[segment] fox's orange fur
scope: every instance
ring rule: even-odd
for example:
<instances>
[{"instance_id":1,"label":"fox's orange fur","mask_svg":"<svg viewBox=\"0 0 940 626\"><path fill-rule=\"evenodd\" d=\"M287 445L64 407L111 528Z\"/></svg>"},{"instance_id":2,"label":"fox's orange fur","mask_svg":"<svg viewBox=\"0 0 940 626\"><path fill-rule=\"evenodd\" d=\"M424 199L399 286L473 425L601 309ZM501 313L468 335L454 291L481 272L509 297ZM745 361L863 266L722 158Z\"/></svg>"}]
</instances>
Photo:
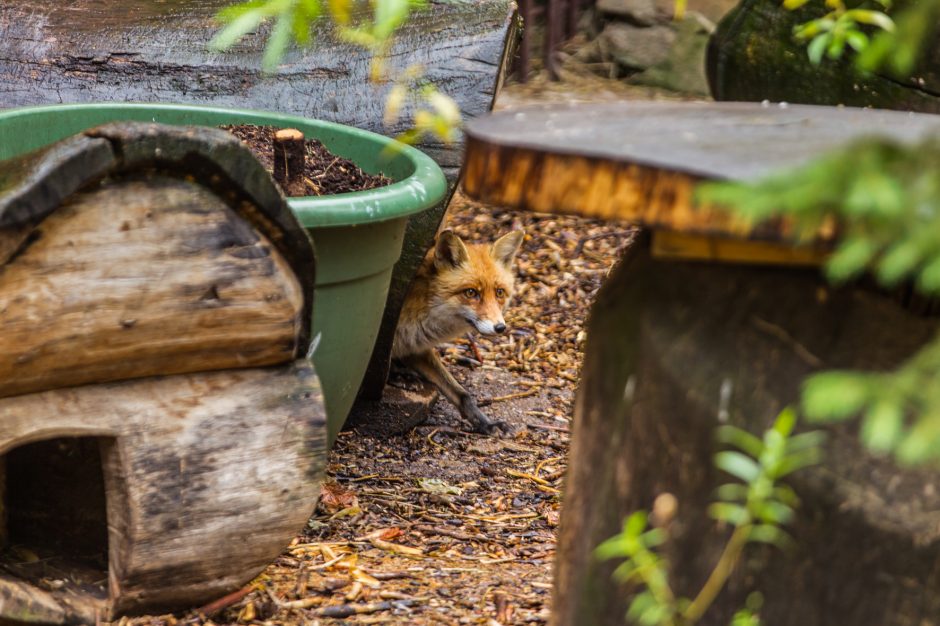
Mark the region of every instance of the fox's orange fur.
<instances>
[{"instance_id":1,"label":"fox's orange fur","mask_svg":"<svg viewBox=\"0 0 940 626\"><path fill-rule=\"evenodd\" d=\"M512 264L523 238L523 231L513 231L503 236L491 245L480 244L466 245L450 230L441 231L434 249L427 256L417 275L403 307L393 345L393 357L405 363L438 387L442 392L479 431L490 432L496 427L504 428L503 424L491 420L482 413L473 399L444 367L434 349L437 345L458 338L472 329L484 334L498 334L506 331L503 313L513 295L514 279Z\"/></svg>"}]
</instances>

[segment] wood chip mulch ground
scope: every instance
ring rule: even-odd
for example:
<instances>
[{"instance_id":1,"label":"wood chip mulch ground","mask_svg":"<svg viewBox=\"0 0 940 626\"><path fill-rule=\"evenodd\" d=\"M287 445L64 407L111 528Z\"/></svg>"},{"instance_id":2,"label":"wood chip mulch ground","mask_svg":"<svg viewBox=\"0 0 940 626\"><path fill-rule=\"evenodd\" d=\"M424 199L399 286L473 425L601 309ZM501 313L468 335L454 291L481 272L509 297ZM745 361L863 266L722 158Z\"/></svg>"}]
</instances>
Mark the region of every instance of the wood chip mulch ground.
<instances>
[{"instance_id":1,"label":"wood chip mulch ground","mask_svg":"<svg viewBox=\"0 0 940 626\"><path fill-rule=\"evenodd\" d=\"M595 293L633 234L628 226L574 218L499 211L458 197L450 208L449 225L468 241L491 241L511 228L524 228L527 236L517 261L517 293L507 317L513 331L506 337L459 342L442 348L446 364L493 416L506 421L516 430L512 436L490 437L473 434L446 402L438 401L427 422L404 436L377 438L350 431L342 432L328 459L328 480L316 512L303 533L257 580L240 592L186 616L138 619L135 623L253 624L483 624L487 626L545 623L549 617L553 560L569 441L572 404L577 385L588 310Z\"/></svg>"}]
</instances>

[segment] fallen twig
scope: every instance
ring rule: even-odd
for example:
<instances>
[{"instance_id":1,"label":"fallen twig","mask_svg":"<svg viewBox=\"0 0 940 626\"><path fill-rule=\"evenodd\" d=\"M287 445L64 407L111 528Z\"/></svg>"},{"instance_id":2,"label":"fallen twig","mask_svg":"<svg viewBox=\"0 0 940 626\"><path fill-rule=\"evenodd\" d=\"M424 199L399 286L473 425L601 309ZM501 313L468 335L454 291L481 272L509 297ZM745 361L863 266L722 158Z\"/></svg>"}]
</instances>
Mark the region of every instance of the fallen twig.
<instances>
[{"instance_id":1,"label":"fallen twig","mask_svg":"<svg viewBox=\"0 0 940 626\"><path fill-rule=\"evenodd\" d=\"M463 541L478 541L485 538L481 537L477 537L447 529L423 525L416 525L414 528L419 531L430 534L434 534L449 537Z\"/></svg>"},{"instance_id":2,"label":"fallen twig","mask_svg":"<svg viewBox=\"0 0 940 626\"><path fill-rule=\"evenodd\" d=\"M363 615L383 611L390 610L401 607L408 607L418 603L419 599L413 599L409 600L395 600L357 604L347 604L323 607L315 609L310 612L312 616L317 617L344 618L356 615Z\"/></svg>"},{"instance_id":3,"label":"fallen twig","mask_svg":"<svg viewBox=\"0 0 940 626\"><path fill-rule=\"evenodd\" d=\"M528 397L534 395L539 392L539 387L531 387L524 391L488 398L481 399L478 403L479 406L487 406L494 403L499 402L518 399Z\"/></svg>"},{"instance_id":4,"label":"fallen twig","mask_svg":"<svg viewBox=\"0 0 940 626\"><path fill-rule=\"evenodd\" d=\"M250 593L256 589L256 585L249 585L239 590L229 594L197 609L196 613L201 615L210 616L240 601Z\"/></svg>"},{"instance_id":5,"label":"fallen twig","mask_svg":"<svg viewBox=\"0 0 940 626\"><path fill-rule=\"evenodd\" d=\"M527 423L526 426L533 429L553 431L555 432L570 433L570 427L547 425L549 424L531 423Z\"/></svg>"}]
</instances>

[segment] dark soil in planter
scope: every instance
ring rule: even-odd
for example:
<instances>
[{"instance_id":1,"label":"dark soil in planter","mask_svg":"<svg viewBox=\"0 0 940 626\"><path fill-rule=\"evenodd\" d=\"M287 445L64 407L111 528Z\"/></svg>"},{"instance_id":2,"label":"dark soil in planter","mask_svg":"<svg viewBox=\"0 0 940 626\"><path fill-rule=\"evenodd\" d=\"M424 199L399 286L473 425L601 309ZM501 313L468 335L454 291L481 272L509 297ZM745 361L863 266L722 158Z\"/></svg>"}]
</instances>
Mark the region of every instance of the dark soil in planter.
<instances>
[{"instance_id":1,"label":"dark soil in planter","mask_svg":"<svg viewBox=\"0 0 940 626\"><path fill-rule=\"evenodd\" d=\"M382 174L373 175L365 172L351 161L331 153L320 141L308 138L305 142L306 156L304 179L305 192L293 196L321 196L366 190L389 185L394 181ZM274 161L273 139L277 128L269 126L247 125L223 125L219 127L239 138L252 152L269 172L273 171Z\"/></svg>"}]
</instances>

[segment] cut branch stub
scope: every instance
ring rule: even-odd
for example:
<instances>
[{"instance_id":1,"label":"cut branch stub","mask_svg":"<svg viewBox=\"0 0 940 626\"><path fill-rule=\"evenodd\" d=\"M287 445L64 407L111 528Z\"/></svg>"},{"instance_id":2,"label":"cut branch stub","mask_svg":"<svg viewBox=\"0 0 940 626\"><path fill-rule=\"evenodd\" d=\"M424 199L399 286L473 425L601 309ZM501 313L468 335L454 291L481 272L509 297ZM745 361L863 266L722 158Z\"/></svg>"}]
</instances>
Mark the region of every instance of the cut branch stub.
<instances>
[{"instance_id":1,"label":"cut branch stub","mask_svg":"<svg viewBox=\"0 0 940 626\"><path fill-rule=\"evenodd\" d=\"M275 180L287 196L303 196L307 194L304 181L305 161L305 138L302 132L296 129L282 129L275 133L273 142L274 162L273 176Z\"/></svg>"}]
</instances>

